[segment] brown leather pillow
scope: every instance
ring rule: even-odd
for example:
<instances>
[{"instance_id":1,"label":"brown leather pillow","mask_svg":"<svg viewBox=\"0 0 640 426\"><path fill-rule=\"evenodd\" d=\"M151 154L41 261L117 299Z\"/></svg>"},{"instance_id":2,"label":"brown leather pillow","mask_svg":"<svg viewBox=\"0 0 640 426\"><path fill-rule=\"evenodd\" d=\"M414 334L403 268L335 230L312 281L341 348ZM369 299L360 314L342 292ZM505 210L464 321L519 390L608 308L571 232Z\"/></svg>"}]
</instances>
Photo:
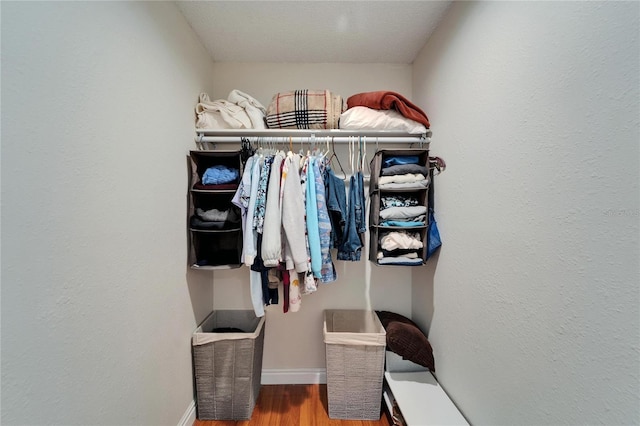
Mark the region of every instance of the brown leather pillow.
<instances>
[{"instance_id":1,"label":"brown leather pillow","mask_svg":"<svg viewBox=\"0 0 640 426\"><path fill-rule=\"evenodd\" d=\"M376 311L376 315L377 314L384 328L386 329L389 323L394 321L401 322L413 325L413 326L418 327L413 321L406 317L402 315L393 312L387 311Z\"/></svg>"},{"instance_id":2,"label":"brown leather pillow","mask_svg":"<svg viewBox=\"0 0 640 426\"><path fill-rule=\"evenodd\" d=\"M378 311L377 313L386 331L386 340L388 349L405 359L427 368L431 371L435 371L435 365L432 348L427 338L413 321L401 315L385 311Z\"/></svg>"}]
</instances>

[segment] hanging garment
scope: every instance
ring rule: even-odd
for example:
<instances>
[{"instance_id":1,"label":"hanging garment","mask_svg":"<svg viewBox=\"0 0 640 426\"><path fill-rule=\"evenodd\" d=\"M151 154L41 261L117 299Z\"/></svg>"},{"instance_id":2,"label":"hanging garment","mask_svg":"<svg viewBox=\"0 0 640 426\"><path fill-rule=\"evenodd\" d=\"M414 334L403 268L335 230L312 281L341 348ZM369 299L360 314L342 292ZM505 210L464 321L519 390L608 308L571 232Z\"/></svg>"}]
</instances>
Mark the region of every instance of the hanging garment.
<instances>
[{"instance_id":1,"label":"hanging garment","mask_svg":"<svg viewBox=\"0 0 640 426\"><path fill-rule=\"evenodd\" d=\"M324 173L325 183L326 202L331 222L331 248L338 248L343 239L347 213L346 198L346 191L344 181L336 176L330 167L327 166Z\"/></svg>"},{"instance_id":2,"label":"hanging garment","mask_svg":"<svg viewBox=\"0 0 640 426\"><path fill-rule=\"evenodd\" d=\"M322 260L320 238L320 233L318 219L318 211L316 199L317 198L315 182L315 176L313 164L313 159L309 157L307 167L307 175L306 210L307 232L308 233L309 247L311 259L311 270L315 278L321 278Z\"/></svg>"},{"instance_id":3,"label":"hanging garment","mask_svg":"<svg viewBox=\"0 0 640 426\"><path fill-rule=\"evenodd\" d=\"M251 300L255 315L258 317L261 317L265 315L264 306L264 302L262 286L262 275L260 271L255 271L252 269L250 269L250 274L249 278L250 284L250 292Z\"/></svg>"},{"instance_id":4,"label":"hanging garment","mask_svg":"<svg viewBox=\"0 0 640 426\"><path fill-rule=\"evenodd\" d=\"M290 299L290 277L289 273L284 266L284 264L280 264L278 268L282 276L283 290L283 313L287 313L289 311Z\"/></svg>"},{"instance_id":5,"label":"hanging garment","mask_svg":"<svg viewBox=\"0 0 640 426\"><path fill-rule=\"evenodd\" d=\"M363 173L360 171L356 173L356 181L357 185L356 189L355 208L355 215L356 227L361 239L361 244L364 244L364 236L367 230L366 225L366 208L365 204L364 183L364 178Z\"/></svg>"},{"instance_id":6,"label":"hanging garment","mask_svg":"<svg viewBox=\"0 0 640 426\"><path fill-rule=\"evenodd\" d=\"M268 271L270 268L265 267L262 257L261 251L262 241L262 234L258 233L258 237L257 250L257 254L254 262L250 269L260 273L260 285L262 292L263 305L270 305L269 286ZM257 290L252 288L253 291L254 289L257 294Z\"/></svg>"},{"instance_id":7,"label":"hanging garment","mask_svg":"<svg viewBox=\"0 0 640 426\"><path fill-rule=\"evenodd\" d=\"M263 229L262 252L263 260L266 267L276 267L279 263L282 257L281 229L282 219L282 207L280 202L281 164L284 159L284 152L278 152L275 156L271 168L268 186L267 197L265 208L265 216Z\"/></svg>"},{"instance_id":8,"label":"hanging garment","mask_svg":"<svg viewBox=\"0 0 640 426\"><path fill-rule=\"evenodd\" d=\"M251 169L251 176L250 193L246 216L243 238L243 253L245 265L249 267L253 264L257 253L257 231L254 225L255 206L256 202L263 158L257 155L254 155Z\"/></svg>"},{"instance_id":9,"label":"hanging garment","mask_svg":"<svg viewBox=\"0 0 640 426\"><path fill-rule=\"evenodd\" d=\"M246 232L246 224L247 210L250 202L251 180L252 167L254 159L253 157L249 157L246 162L242 178L237 190L232 199L231 202L240 209L241 215L241 223L243 234L243 239ZM240 260L244 264L245 249L244 244Z\"/></svg>"},{"instance_id":10,"label":"hanging garment","mask_svg":"<svg viewBox=\"0 0 640 426\"><path fill-rule=\"evenodd\" d=\"M311 161L314 173L316 196L316 205L318 212L318 227L320 240L321 254L321 272L320 281L324 283L334 282L337 278L336 270L331 258L331 223L325 200L325 193L324 180L318 162L322 160L315 158Z\"/></svg>"},{"instance_id":11,"label":"hanging garment","mask_svg":"<svg viewBox=\"0 0 640 426\"><path fill-rule=\"evenodd\" d=\"M268 270L268 304L279 304L279 297L278 288L280 283L280 279L279 272L276 268L273 268Z\"/></svg>"},{"instance_id":12,"label":"hanging garment","mask_svg":"<svg viewBox=\"0 0 640 426\"><path fill-rule=\"evenodd\" d=\"M289 312L298 312L301 307L301 296L300 289L299 274L294 270L288 270L289 275L290 279L289 292Z\"/></svg>"},{"instance_id":13,"label":"hanging garment","mask_svg":"<svg viewBox=\"0 0 640 426\"><path fill-rule=\"evenodd\" d=\"M300 289L300 294L306 295L314 293L317 289L317 280L314 276L310 268L304 275L303 283Z\"/></svg>"},{"instance_id":14,"label":"hanging garment","mask_svg":"<svg viewBox=\"0 0 640 426\"><path fill-rule=\"evenodd\" d=\"M358 231L359 228L356 222L356 205L362 206L363 202L360 198L360 192L358 189L358 178L353 174L350 179L349 195L346 221L344 234L344 238L338 249L337 257L339 260L354 261L360 261L362 244Z\"/></svg>"},{"instance_id":15,"label":"hanging garment","mask_svg":"<svg viewBox=\"0 0 640 426\"><path fill-rule=\"evenodd\" d=\"M301 160L301 167L300 171L301 187L303 195L303 199L305 204L305 243L307 258L307 271L303 275L299 275L300 287L299 285L300 294L311 294L317 290L317 286L311 268L311 260L308 236L306 224L307 188L307 174L308 158L306 158Z\"/></svg>"},{"instance_id":16,"label":"hanging garment","mask_svg":"<svg viewBox=\"0 0 640 426\"><path fill-rule=\"evenodd\" d=\"M258 184L258 192L256 197L256 201L254 219L254 226L258 233L262 235L263 229L268 185L271 168L271 164L273 163L275 156L272 155L265 158L260 174L260 178Z\"/></svg>"},{"instance_id":17,"label":"hanging garment","mask_svg":"<svg viewBox=\"0 0 640 426\"><path fill-rule=\"evenodd\" d=\"M305 203L300 173L300 155L289 152L284 163L283 171L284 183L282 186L282 227L284 231L284 259L288 270L294 269L298 272L307 272L308 258L305 237L306 232L305 213Z\"/></svg>"}]
</instances>

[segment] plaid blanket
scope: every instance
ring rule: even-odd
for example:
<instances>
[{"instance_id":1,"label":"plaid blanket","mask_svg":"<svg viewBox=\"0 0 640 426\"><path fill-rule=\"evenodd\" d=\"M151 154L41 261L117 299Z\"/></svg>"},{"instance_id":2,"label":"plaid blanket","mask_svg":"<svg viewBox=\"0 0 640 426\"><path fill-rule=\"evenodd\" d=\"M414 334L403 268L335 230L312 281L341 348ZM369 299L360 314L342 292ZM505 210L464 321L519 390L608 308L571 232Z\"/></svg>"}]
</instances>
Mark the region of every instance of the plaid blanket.
<instances>
[{"instance_id":1,"label":"plaid blanket","mask_svg":"<svg viewBox=\"0 0 640 426\"><path fill-rule=\"evenodd\" d=\"M339 118L344 109L342 97L327 90L296 90L288 92L281 92L274 95L266 111L266 119L268 128L299 129L339 129Z\"/></svg>"}]
</instances>

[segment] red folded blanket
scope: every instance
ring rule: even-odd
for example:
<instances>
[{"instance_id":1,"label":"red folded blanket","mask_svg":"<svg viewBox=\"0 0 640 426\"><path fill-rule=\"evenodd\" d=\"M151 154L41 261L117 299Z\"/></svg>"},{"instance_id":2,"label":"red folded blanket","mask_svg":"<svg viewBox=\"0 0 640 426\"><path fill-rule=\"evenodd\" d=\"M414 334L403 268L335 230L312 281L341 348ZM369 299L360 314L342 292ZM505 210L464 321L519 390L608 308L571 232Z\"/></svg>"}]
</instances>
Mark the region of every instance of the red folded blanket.
<instances>
[{"instance_id":1,"label":"red folded blanket","mask_svg":"<svg viewBox=\"0 0 640 426\"><path fill-rule=\"evenodd\" d=\"M357 106L362 106L380 110L389 110L393 109L397 111L405 117L423 124L428 128L430 127L429 121L425 113L418 107L401 95L395 92L387 91L378 91L374 92L367 92L354 95L347 99L347 108L351 108Z\"/></svg>"}]
</instances>

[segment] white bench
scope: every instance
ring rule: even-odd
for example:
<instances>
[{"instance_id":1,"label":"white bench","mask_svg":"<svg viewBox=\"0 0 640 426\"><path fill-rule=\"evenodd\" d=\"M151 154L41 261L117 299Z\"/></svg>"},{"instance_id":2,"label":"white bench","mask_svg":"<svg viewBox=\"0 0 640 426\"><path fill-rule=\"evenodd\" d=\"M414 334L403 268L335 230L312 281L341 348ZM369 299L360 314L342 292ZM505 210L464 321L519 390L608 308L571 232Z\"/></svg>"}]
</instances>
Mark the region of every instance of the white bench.
<instances>
[{"instance_id":1,"label":"white bench","mask_svg":"<svg viewBox=\"0 0 640 426\"><path fill-rule=\"evenodd\" d=\"M395 402L404 421L407 426L456 425L468 425L468 423L441 387L430 371L416 364L404 360L394 353L386 351L386 370L384 376L384 382L383 396L389 412L393 414L393 403Z\"/></svg>"}]
</instances>

